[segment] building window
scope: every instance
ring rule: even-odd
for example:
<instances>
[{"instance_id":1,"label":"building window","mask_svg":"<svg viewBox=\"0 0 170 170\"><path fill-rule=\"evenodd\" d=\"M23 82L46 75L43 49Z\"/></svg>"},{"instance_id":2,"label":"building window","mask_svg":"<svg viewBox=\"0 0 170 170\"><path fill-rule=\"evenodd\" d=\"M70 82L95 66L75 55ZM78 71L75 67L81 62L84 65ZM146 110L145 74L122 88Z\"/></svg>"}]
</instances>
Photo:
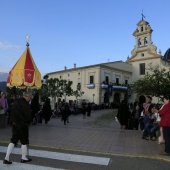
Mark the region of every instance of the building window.
<instances>
[{"instance_id":1,"label":"building window","mask_svg":"<svg viewBox=\"0 0 170 170\"><path fill-rule=\"evenodd\" d=\"M128 80L125 80L125 85L128 85Z\"/></svg>"},{"instance_id":2,"label":"building window","mask_svg":"<svg viewBox=\"0 0 170 170\"><path fill-rule=\"evenodd\" d=\"M90 76L90 84L94 84L94 76Z\"/></svg>"},{"instance_id":3,"label":"building window","mask_svg":"<svg viewBox=\"0 0 170 170\"><path fill-rule=\"evenodd\" d=\"M141 53L141 56L144 57L144 53Z\"/></svg>"},{"instance_id":4,"label":"building window","mask_svg":"<svg viewBox=\"0 0 170 170\"><path fill-rule=\"evenodd\" d=\"M141 46L142 44L142 43L141 39L138 39L138 46Z\"/></svg>"},{"instance_id":5,"label":"building window","mask_svg":"<svg viewBox=\"0 0 170 170\"><path fill-rule=\"evenodd\" d=\"M145 63L141 63L139 66L140 71L139 69L140 72L140 75L144 75L145 73Z\"/></svg>"},{"instance_id":6,"label":"building window","mask_svg":"<svg viewBox=\"0 0 170 170\"><path fill-rule=\"evenodd\" d=\"M118 86L119 82L119 78L116 78L116 83Z\"/></svg>"},{"instance_id":7,"label":"building window","mask_svg":"<svg viewBox=\"0 0 170 170\"><path fill-rule=\"evenodd\" d=\"M141 28L141 32L143 32L143 25Z\"/></svg>"},{"instance_id":8,"label":"building window","mask_svg":"<svg viewBox=\"0 0 170 170\"><path fill-rule=\"evenodd\" d=\"M80 72L79 71L78 76L80 76Z\"/></svg>"},{"instance_id":9,"label":"building window","mask_svg":"<svg viewBox=\"0 0 170 170\"><path fill-rule=\"evenodd\" d=\"M146 36L144 39L144 45L147 46L148 45L148 41Z\"/></svg>"},{"instance_id":10,"label":"building window","mask_svg":"<svg viewBox=\"0 0 170 170\"><path fill-rule=\"evenodd\" d=\"M62 79L62 76L60 76L60 79Z\"/></svg>"},{"instance_id":11,"label":"building window","mask_svg":"<svg viewBox=\"0 0 170 170\"><path fill-rule=\"evenodd\" d=\"M109 82L109 77L107 76L106 75L105 80L106 84L110 83Z\"/></svg>"}]
</instances>

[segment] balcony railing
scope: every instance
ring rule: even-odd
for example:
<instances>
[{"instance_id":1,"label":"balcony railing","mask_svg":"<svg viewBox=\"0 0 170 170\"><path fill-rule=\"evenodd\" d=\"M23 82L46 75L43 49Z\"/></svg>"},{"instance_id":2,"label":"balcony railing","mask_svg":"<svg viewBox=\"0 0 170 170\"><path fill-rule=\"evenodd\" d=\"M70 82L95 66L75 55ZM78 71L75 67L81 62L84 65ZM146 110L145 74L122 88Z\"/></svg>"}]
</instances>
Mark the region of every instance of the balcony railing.
<instances>
[{"instance_id":1,"label":"balcony railing","mask_svg":"<svg viewBox=\"0 0 170 170\"><path fill-rule=\"evenodd\" d=\"M113 89L123 89L127 90L130 86L130 84L119 84L113 83L111 84ZM108 85L111 85L107 83L103 83L102 82L101 87L104 89L108 88Z\"/></svg>"},{"instance_id":2,"label":"balcony railing","mask_svg":"<svg viewBox=\"0 0 170 170\"><path fill-rule=\"evenodd\" d=\"M90 89L94 89L95 88L95 84L87 84L86 87Z\"/></svg>"},{"instance_id":3,"label":"balcony railing","mask_svg":"<svg viewBox=\"0 0 170 170\"><path fill-rule=\"evenodd\" d=\"M126 84L112 84L112 89L115 90L121 90L128 91L128 93L132 93L130 92L131 90L131 88L129 84L125 85ZM102 89L108 89L108 85L110 84L102 83L101 86Z\"/></svg>"}]
</instances>

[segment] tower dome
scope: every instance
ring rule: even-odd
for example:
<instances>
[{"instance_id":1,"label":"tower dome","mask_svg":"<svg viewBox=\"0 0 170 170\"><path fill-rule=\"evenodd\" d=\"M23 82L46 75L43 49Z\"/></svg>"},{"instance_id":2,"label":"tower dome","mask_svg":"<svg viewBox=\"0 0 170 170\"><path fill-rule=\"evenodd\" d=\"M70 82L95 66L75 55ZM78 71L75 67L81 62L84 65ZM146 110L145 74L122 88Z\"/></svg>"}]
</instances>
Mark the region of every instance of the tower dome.
<instances>
[{"instance_id":1,"label":"tower dome","mask_svg":"<svg viewBox=\"0 0 170 170\"><path fill-rule=\"evenodd\" d=\"M170 60L170 47L165 53L163 57L163 59L168 60Z\"/></svg>"}]
</instances>

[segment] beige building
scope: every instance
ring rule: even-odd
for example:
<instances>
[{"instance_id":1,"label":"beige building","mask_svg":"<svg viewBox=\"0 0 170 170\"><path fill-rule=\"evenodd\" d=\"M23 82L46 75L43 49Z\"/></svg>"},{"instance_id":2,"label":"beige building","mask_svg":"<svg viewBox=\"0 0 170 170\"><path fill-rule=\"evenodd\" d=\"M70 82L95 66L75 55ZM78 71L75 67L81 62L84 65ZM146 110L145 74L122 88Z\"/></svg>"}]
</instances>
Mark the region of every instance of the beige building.
<instances>
[{"instance_id":1,"label":"beige building","mask_svg":"<svg viewBox=\"0 0 170 170\"><path fill-rule=\"evenodd\" d=\"M73 81L72 88L73 90L77 90L77 87L80 87L80 91L85 93L78 99L85 99L91 102L95 102L96 104L100 104L104 102L119 102L126 97L128 98L128 102L133 102L140 97L133 93L133 92L129 86L132 82L138 79L146 73L148 64L151 63L154 65L158 65L162 68L169 69L170 65L169 58L170 60L169 49L163 57L160 50L157 54L157 47L153 44L152 39L152 33L153 31L150 26L148 22L142 19L137 24L137 28L134 32L133 35L136 39L134 48L131 53L131 57L128 57L127 62L120 61L110 62L93 65L81 67L76 67L76 64L74 64L74 68L68 69L64 66L64 70L48 73L50 78L56 78L68 80ZM72 100L74 101L76 99L74 95L69 97L66 97L66 101ZM156 98L153 102L157 102Z\"/></svg>"}]
</instances>

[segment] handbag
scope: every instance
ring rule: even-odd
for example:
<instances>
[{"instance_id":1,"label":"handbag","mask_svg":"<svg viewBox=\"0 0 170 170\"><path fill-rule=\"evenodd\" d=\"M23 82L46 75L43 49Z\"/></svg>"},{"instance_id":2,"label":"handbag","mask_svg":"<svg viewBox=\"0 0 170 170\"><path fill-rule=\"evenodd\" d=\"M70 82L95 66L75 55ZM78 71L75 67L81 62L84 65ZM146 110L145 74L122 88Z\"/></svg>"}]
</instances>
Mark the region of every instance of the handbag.
<instances>
[{"instance_id":1,"label":"handbag","mask_svg":"<svg viewBox=\"0 0 170 170\"><path fill-rule=\"evenodd\" d=\"M5 114L5 110L4 109L0 109L0 114Z\"/></svg>"}]
</instances>

